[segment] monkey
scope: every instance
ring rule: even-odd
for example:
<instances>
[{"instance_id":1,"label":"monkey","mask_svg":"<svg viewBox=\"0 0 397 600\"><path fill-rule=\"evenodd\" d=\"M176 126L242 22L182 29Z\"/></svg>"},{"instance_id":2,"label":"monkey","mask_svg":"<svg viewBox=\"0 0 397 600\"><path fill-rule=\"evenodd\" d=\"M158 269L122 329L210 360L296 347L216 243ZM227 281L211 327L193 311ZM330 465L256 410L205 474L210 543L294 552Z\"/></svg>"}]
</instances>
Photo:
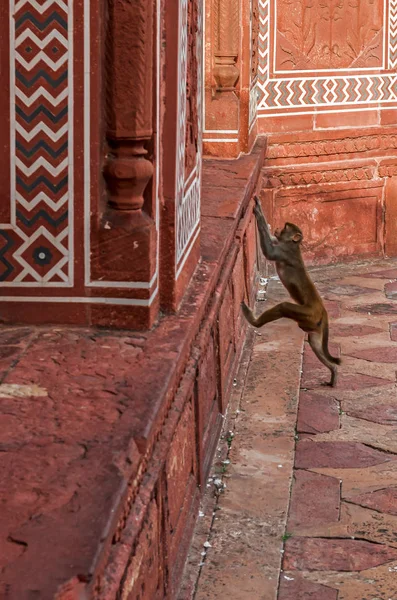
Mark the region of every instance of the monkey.
<instances>
[{"instance_id":1,"label":"monkey","mask_svg":"<svg viewBox=\"0 0 397 600\"><path fill-rule=\"evenodd\" d=\"M276 230L272 236L262 210L259 198L255 196L254 212L257 222L260 243L262 251L267 259L275 262L278 275L281 281L295 303L289 302L283 302L255 317L251 309L244 302L240 303L245 317L250 324L257 328L284 317L294 320L303 331L307 333L310 346L317 357L331 372L331 380L324 385L335 387L337 383L337 365L341 364L341 360L332 356L328 348L329 329L328 314L321 298L305 267L300 248L303 237L301 229L292 223L286 222L282 230Z\"/></svg>"}]
</instances>

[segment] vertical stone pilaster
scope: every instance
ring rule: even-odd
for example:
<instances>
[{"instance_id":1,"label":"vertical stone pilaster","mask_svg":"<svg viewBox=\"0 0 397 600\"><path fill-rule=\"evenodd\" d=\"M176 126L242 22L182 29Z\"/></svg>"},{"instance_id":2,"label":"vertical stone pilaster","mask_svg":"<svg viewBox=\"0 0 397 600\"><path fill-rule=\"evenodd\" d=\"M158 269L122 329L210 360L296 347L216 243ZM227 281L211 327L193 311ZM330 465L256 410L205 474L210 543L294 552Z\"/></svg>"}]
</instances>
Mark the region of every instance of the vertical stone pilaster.
<instances>
[{"instance_id":1,"label":"vertical stone pilaster","mask_svg":"<svg viewBox=\"0 0 397 600\"><path fill-rule=\"evenodd\" d=\"M204 153L211 156L234 157L248 150L251 65L252 0L206 0L206 47L205 106Z\"/></svg>"},{"instance_id":2,"label":"vertical stone pilaster","mask_svg":"<svg viewBox=\"0 0 397 600\"><path fill-rule=\"evenodd\" d=\"M104 74L106 154L103 167L106 203L99 215L98 231L93 239L92 274L95 281L104 280L127 286L129 282L142 284L142 288L148 288L155 284L157 262L156 257L157 234L155 220L155 201L154 186L149 183L153 180L154 171L152 154L154 121L153 103L155 79L155 0L108 0L105 27L105 70Z\"/></svg>"}]
</instances>

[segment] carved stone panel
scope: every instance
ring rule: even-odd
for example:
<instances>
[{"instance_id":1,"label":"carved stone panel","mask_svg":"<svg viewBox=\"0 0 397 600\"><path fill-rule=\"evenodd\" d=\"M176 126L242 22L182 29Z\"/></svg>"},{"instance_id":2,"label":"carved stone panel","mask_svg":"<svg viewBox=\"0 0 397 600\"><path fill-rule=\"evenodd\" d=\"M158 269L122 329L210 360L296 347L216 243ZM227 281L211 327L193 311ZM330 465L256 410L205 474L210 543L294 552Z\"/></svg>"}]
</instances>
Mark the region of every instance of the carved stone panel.
<instances>
[{"instance_id":1,"label":"carved stone panel","mask_svg":"<svg viewBox=\"0 0 397 600\"><path fill-rule=\"evenodd\" d=\"M383 58L383 4L377 0L369 0L365 2L358 0L277 0L276 46L276 71L295 70L304 70L362 68L381 67Z\"/></svg>"},{"instance_id":2,"label":"carved stone panel","mask_svg":"<svg viewBox=\"0 0 397 600\"><path fill-rule=\"evenodd\" d=\"M397 105L397 99L394 75L397 63L397 0L362 0L259 0L260 23L259 27L258 116L280 116L297 110L312 113L338 108L374 108L383 103L389 107Z\"/></svg>"}]
</instances>

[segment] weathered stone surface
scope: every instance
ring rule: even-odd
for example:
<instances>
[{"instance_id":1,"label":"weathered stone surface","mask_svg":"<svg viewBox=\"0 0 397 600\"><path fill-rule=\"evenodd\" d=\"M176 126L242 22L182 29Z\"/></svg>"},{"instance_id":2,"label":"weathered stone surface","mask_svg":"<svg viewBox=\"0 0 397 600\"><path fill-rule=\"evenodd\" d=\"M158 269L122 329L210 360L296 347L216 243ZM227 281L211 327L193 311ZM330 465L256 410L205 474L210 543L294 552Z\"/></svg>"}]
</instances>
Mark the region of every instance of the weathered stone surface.
<instances>
[{"instance_id":1,"label":"weathered stone surface","mask_svg":"<svg viewBox=\"0 0 397 600\"><path fill-rule=\"evenodd\" d=\"M390 547L397 548L397 535L396 531L397 521L397 517L386 513L382 513L360 506L342 501L339 519L313 523L308 519L295 530L294 534L298 537L340 539L359 539L386 545Z\"/></svg>"},{"instance_id":2,"label":"weathered stone surface","mask_svg":"<svg viewBox=\"0 0 397 600\"><path fill-rule=\"evenodd\" d=\"M349 355L359 359L380 363L397 363L397 346L392 347L388 346L383 347L364 349L357 352L350 352Z\"/></svg>"},{"instance_id":3,"label":"weathered stone surface","mask_svg":"<svg viewBox=\"0 0 397 600\"><path fill-rule=\"evenodd\" d=\"M397 296L397 281L393 281L395 282L389 282L385 284L385 294L388 299L395 299Z\"/></svg>"},{"instance_id":4,"label":"weathered stone surface","mask_svg":"<svg viewBox=\"0 0 397 600\"><path fill-rule=\"evenodd\" d=\"M360 374L345 375L342 373L339 377L337 387L340 390L347 390L356 391L377 386L389 385L391 382L391 380L379 377L375 377L367 375Z\"/></svg>"},{"instance_id":5,"label":"weathered stone surface","mask_svg":"<svg viewBox=\"0 0 397 600\"><path fill-rule=\"evenodd\" d=\"M286 544L283 566L284 570L333 571L362 571L397 559L397 549L360 540L308 538L298 538L291 537Z\"/></svg>"},{"instance_id":6,"label":"weathered stone surface","mask_svg":"<svg viewBox=\"0 0 397 600\"><path fill-rule=\"evenodd\" d=\"M333 284L335 283L331 282L326 284L322 284L319 286L319 290L325 299L331 297L331 299L335 296L358 296L375 293L373 289L351 284L352 285Z\"/></svg>"},{"instance_id":7,"label":"weathered stone surface","mask_svg":"<svg viewBox=\"0 0 397 600\"><path fill-rule=\"evenodd\" d=\"M310 392L306 392L302 391L300 395L298 412L297 429L298 433L318 433L330 431L339 428L339 407L338 403L335 399Z\"/></svg>"},{"instance_id":8,"label":"weathered stone surface","mask_svg":"<svg viewBox=\"0 0 397 600\"><path fill-rule=\"evenodd\" d=\"M390 326L390 334L392 341L397 341L397 323L391 323Z\"/></svg>"},{"instance_id":9,"label":"weathered stone surface","mask_svg":"<svg viewBox=\"0 0 397 600\"><path fill-rule=\"evenodd\" d=\"M309 440L297 441L296 450L295 467L299 469L328 468L359 468L366 467L397 460L397 455L391 454L365 446L364 444L352 442L317 442Z\"/></svg>"},{"instance_id":10,"label":"weathered stone surface","mask_svg":"<svg viewBox=\"0 0 397 600\"><path fill-rule=\"evenodd\" d=\"M393 315L397 314L397 305L389 303L383 302L376 303L367 305L357 306L353 309L357 312L362 313L367 313L369 316L374 315Z\"/></svg>"},{"instance_id":11,"label":"weathered stone surface","mask_svg":"<svg viewBox=\"0 0 397 600\"><path fill-rule=\"evenodd\" d=\"M388 269L384 270L376 271L369 273L360 273L360 276L366 278L372 278L393 279L397 279L397 269L395 268L391 268L393 269Z\"/></svg>"},{"instance_id":12,"label":"weathered stone surface","mask_svg":"<svg viewBox=\"0 0 397 600\"><path fill-rule=\"evenodd\" d=\"M379 328L368 325L354 325L334 323L331 330L333 336L342 337L361 337L381 332L382 330Z\"/></svg>"},{"instance_id":13,"label":"weathered stone surface","mask_svg":"<svg viewBox=\"0 0 397 600\"><path fill-rule=\"evenodd\" d=\"M311 582L297 574L295 570L287 573L283 572L280 578L280 583L278 596L278 600L337 600L338 594L337 588L335 589Z\"/></svg>"},{"instance_id":14,"label":"weathered stone surface","mask_svg":"<svg viewBox=\"0 0 397 600\"><path fill-rule=\"evenodd\" d=\"M382 513L386 513L394 515L397 515L397 486L395 487L389 487L367 493L354 495L349 495L349 502L355 503L362 506L367 507Z\"/></svg>"},{"instance_id":15,"label":"weathered stone surface","mask_svg":"<svg viewBox=\"0 0 397 600\"><path fill-rule=\"evenodd\" d=\"M305 577L311 581L317 583L337 589L339 592L338 598L341 600L373 600L377 599L382 600L395 600L397 563L394 561L381 566L375 567L364 571L342 572L305 572ZM314 600L322 600L322 598L314 597Z\"/></svg>"},{"instance_id":16,"label":"weathered stone surface","mask_svg":"<svg viewBox=\"0 0 397 600\"><path fill-rule=\"evenodd\" d=\"M375 404L355 407L350 404L350 408L346 409L347 414L358 419L364 419L370 422L388 425L397 424L397 407L396 403L388 404L379 403L381 404Z\"/></svg>"},{"instance_id":17,"label":"weathered stone surface","mask_svg":"<svg viewBox=\"0 0 397 600\"><path fill-rule=\"evenodd\" d=\"M295 533L296 529L309 523L313 526L326 523L330 524L339 520L340 502L340 483L338 479L333 478L302 470L295 470L292 490L288 523L288 533Z\"/></svg>"}]
</instances>

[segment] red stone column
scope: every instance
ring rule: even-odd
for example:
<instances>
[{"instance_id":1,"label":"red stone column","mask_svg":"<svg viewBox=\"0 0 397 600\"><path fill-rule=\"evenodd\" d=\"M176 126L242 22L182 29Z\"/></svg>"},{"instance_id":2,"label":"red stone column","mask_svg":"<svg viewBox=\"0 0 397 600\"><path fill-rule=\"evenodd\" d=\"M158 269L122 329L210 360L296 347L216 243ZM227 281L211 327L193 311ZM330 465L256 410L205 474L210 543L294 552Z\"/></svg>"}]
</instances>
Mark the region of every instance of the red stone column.
<instances>
[{"instance_id":1,"label":"red stone column","mask_svg":"<svg viewBox=\"0 0 397 600\"><path fill-rule=\"evenodd\" d=\"M255 103L253 106L251 91L255 84L256 74L256 63L251 60L257 44L257 36L252 37L252 32L257 30L256 24L258 20L257 0L206 0L206 48L204 153L212 156L235 157L242 152L247 152L254 141L250 136L255 118Z\"/></svg>"},{"instance_id":2,"label":"red stone column","mask_svg":"<svg viewBox=\"0 0 397 600\"><path fill-rule=\"evenodd\" d=\"M153 149L153 130L154 116L153 97L155 86L155 0L109 0L108 5L105 39L106 155L102 172L106 181L105 195L105 206L100 209L95 232L91 271L92 278L96 281L106 280L114 283L115 289L120 282L123 287L135 283L138 290L140 282L152 294L156 284L157 268L156 261L157 244ZM156 310L155 302L147 309L151 313L146 323L152 323Z\"/></svg>"}]
</instances>

